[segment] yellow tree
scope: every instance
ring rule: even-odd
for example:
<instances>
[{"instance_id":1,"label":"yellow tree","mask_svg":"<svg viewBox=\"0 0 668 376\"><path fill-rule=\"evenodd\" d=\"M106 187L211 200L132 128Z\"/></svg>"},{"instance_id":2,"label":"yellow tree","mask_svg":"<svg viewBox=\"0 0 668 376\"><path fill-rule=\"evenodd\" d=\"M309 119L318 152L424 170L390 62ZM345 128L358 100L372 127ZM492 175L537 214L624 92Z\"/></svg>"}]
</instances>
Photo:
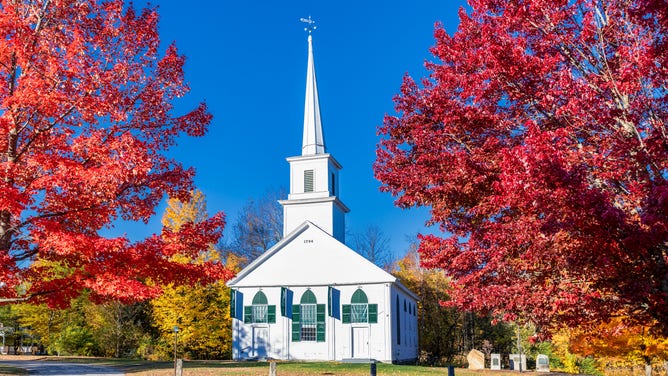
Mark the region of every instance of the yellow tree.
<instances>
[{"instance_id":1,"label":"yellow tree","mask_svg":"<svg viewBox=\"0 0 668 376\"><path fill-rule=\"evenodd\" d=\"M175 339L174 326L178 327L178 342L179 356L197 359L216 359L229 357L231 349L231 328L229 316L229 293L223 282L217 282L206 286L195 286L191 288L182 286L166 288L164 294L152 302L154 323L160 332L160 337L157 350L158 356L165 357L171 355Z\"/></svg>"},{"instance_id":2,"label":"yellow tree","mask_svg":"<svg viewBox=\"0 0 668 376\"><path fill-rule=\"evenodd\" d=\"M44 350L51 352L55 351L54 343L61 329L61 325L64 319L65 313L63 310L49 308L46 304L34 305L33 304L21 304L13 305L12 308L21 326L31 328L31 333L40 345L44 346Z\"/></svg>"},{"instance_id":3,"label":"yellow tree","mask_svg":"<svg viewBox=\"0 0 668 376\"><path fill-rule=\"evenodd\" d=\"M223 280L208 285L178 286L168 285L163 287L163 295L151 301L153 321L160 334L156 350L156 355L163 358L172 356L176 337L173 329L178 326L178 345L179 355L187 358L202 359L225 358L231 353L231 324L229 314L229 291ZM189 202L183 202L176 199L170 199L162 221L164 226L177 231L184 225L190 223L196 224L207 219L205 195L199 191L193 191ZM220 259L219 253L212 244L208 251L201 253L197 259L182 258L176 261L186 263L198 263ZM227 264L232 265L237 263L236 259L228 257Z\"/></svg>"},{"instance_id":4,"label":"yellow tree","mask_svg":"<svg viewBox=\"0 0 668 376\"><path fill-rule=\"evenodd\" d=\"M585 356L595 356L604 362L616 366L635 366L641 364L646 365L646 374L651 375L651 363L658 361L668 361L668 338L651 332L648 327L626 325L627 320L620 317L599 325L594 331L588 331L575 329L569 332L569 348L573 353Z\"/></svg>"},{"instance_id":5,"label":"yellow tree","mask_svg":"<svg viewBox=\"0 0 668 376\"><path fill-rule=\"evenodd\" d=\"M188 223L194 223L194 224L202 222L207 218L206 202L204 194L200 190L196 190L191 193L191 199L187 202L183 202L175 198L171 198L168 202L168 206L166 209L162 219L162 225L174 231L178 231L184 225Z\"/></svg>"}]
</instances>

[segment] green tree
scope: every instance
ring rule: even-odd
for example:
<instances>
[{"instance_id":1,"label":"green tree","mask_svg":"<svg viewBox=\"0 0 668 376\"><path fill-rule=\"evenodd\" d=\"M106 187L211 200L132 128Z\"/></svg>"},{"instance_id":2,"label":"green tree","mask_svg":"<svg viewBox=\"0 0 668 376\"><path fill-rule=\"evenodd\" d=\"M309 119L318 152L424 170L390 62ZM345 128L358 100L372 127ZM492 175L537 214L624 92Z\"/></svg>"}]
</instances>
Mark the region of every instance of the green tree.
<instances>
[{"instance_id":1,"label":"green tree","mask_svg":"<svg viewBox=\"0 0 668 376\"><path fill-rule=\"evenodd\" d=\"M91 305L87 311L87 325L92 332L97 342L102 355L108 357L135 357L139 355L140 345L150 327L149 321L151 318L149 314L150 306L148 302L142 302L130 304L125 304L118 302L106 302L98 305Z\"/></svg>"},{"instance_id":2,"label":"green tree","mask_svg":"<svg viewBox=\"0 0 668 376\"><path fill-rule=\"evenodd\" d=\"M95 337L94 332L88 323L90 309L93 305L90 300L88 294L84 292L82 295L72 300L70 308L65 311L61 328L53 346L58 355L68 355L97 356L102 355L99 347L99 343Z\"/></svg>"},{"instance_id":3,"label":"green tree","mask_svg":"<svg viewBox=\"0 0 668 376\"><path fill-rule=\"evenodd\" d=\"M18 346L22 341L24 346L35 345L35 350L42 350L52 354L67 355L91 355L113 357L134 357L140 355L142 344L153 329L149 321L151 317L149 313L150 305L146 302L127 304L116 302L106 302L99 304L92 302L88 294L85 293L70 302L70 307L62 309L52 309L45 305L21 304L4 306L0 312L0 321L10 326L7 337L7 344Z\"/></svg>"},{"instance_id":4,"label":"green tree","mask_svg":"<svg viewBox=\"0 0 668 376\"><path fill-rule=\"evenodd\" d=\"M15 337L18 333L19 329L19 325L18 318L15 311L11 305L0 306L0 317L1 329L5 339L5 346L12 346L16 342Z\"/></svg>"}]
</instances>

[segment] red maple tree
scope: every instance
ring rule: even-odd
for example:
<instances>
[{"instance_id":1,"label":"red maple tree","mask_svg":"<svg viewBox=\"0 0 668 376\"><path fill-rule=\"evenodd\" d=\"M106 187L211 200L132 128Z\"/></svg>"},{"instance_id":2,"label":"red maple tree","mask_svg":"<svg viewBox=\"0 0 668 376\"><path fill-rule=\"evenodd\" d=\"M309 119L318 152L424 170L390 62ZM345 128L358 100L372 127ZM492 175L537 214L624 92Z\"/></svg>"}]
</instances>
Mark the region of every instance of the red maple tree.
<instances>
[{"instance_id":1,"label":"red maple tree","mask_svg":"<svg viewBox=\"0 0 668 376\"><path fill-rule=\"evenodd\" d=\"M173 262L175 254L194 255L220 237L224 223L222 213L200 224L184 226L178 233L165 229L162 234L134 243L125 237L107 238L99 234L119 219L146 222L165 195L187 199L192 186L193 171L166 157L164 153L180 135L203 136L212 117L203 104L182 116L173 115L173 100L189 91L183 76L184 57L179 55L173 44L162 55L159 51L158 15L155 9L145 9L138 13L121 0L98 1L58 0L2 0L0 9L0 298L5 301L38 297L52 304L64 303L84 289L90 289L93 298L127 301L150 297L159 293L159 284L169 282L184 283L227 276L226 268L213 262L202 265Z\"/></svg>"},{"instance_id":2,"label":"red maple tree","mask_svg":"<svg viewBox=\"0 0 668 376\"><path fill-rule=\"evenodd\" d=\"M421 235L420 252L424 266L443 269L453 279L452 304L509 320L533 321L546 333L559 326L592 325L618 315L668 332L668 86L668 3L664 0L627 1L617 0L470 0L471 13L460 10L460 26L452 36L437 24L433 54L439 61L426 63L431 75L419 84L407 76L394 103L398 116L387 116L379 130L381 136L375 166L376 177L383 183L381 189L393 193L399 207L427 206L431 209L430 225L439 225L444 235Z\"/></svg>"}]
</instances>

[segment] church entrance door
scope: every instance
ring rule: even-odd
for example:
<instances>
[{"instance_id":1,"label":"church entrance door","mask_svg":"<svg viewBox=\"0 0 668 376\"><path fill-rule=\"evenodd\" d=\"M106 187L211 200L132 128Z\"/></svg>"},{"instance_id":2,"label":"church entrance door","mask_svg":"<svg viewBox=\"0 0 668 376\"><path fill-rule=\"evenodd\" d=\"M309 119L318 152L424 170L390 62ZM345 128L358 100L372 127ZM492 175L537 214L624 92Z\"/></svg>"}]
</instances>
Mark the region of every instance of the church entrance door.
<instances>
[{"instance_id":1,"label":"church entrance door","mask_svg":"<svg viewBox=\"0 0 668 376\"><path fill-rule=\"evenodd\" d=\"M269 336L267 327L253 327L253 346L252 344L253 352L253 356L259 358L266 357L269 344Z\"/></svg>"},{"instance_id":2,"label":"church entrance door","mask_svg":"<svg viewBox=\"0 0 668 376\"><path fill-rule=\"evenodd\" d=\"M369 327L352 327L352 342L351 346L352 350L352 358L369 358Z\"/></svg>"}]
</instances>

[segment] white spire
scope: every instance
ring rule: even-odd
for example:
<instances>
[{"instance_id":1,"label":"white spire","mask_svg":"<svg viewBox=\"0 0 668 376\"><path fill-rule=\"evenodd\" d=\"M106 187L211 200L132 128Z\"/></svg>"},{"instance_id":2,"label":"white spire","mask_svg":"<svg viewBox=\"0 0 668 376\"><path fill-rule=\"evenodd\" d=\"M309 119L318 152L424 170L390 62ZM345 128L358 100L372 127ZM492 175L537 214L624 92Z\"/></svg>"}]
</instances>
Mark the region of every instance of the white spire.
<instances>
[{"instance_id":1,"label":"white spire","mask_svg":"<svg viewBox=\"0 0 668 376\"><path fill-rule=\"evenodd\" d=\"M302 148L302 155L324 154L326 152L322 127L314 63L311 32L314 28L312 19L306 20L302 19L303 22L308 22L308 63L307 68L306 91L304 115L303 143Z\"/></svg>"}]
</instances>

